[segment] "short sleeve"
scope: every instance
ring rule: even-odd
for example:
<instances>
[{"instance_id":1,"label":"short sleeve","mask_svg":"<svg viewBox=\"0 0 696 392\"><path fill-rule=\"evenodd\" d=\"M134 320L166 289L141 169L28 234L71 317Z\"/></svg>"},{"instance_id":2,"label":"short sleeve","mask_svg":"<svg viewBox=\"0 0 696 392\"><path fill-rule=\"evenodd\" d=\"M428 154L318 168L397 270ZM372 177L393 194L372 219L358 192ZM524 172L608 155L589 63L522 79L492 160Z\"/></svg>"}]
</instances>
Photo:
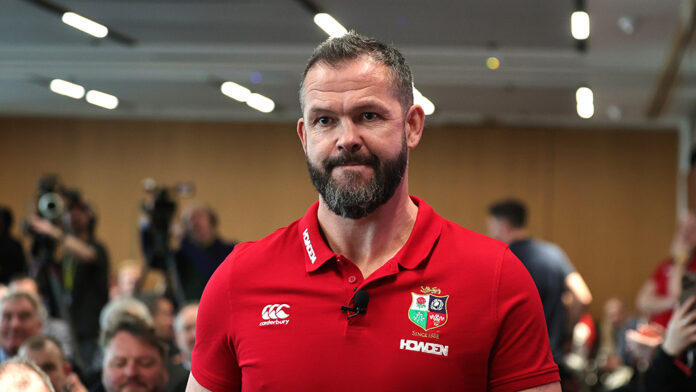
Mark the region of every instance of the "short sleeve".
<instances>
[{"instance_id":1,"label":"short sleeve","mask_svg":"<svg viewBox=\"0 0 696 392\"><path fill-rule=\"evenodd\" d=\"M214 392L219 391L239 391L241 387L241 375L234 349L232 337L232 317L230 316L229 271L232 264L231 254L210 279L202 295L197 317L195 343L192 355L191 370L196 381L202 386Z\"/></svg>"},{"instance_id":2,"label":"short sleeve","mask_svg":"<svg viewBox=\"0 0 696 392\"><path fill-rule=\"evenodd\" d=\"M574 266L565 252L558 246L554 244L553 247L556 254L557 252L557 257L554 259L558 259L559 265L564 277L566 277L572 273L577 271Z\"/></svg>"},{"instance_id":3,"label":"short sleeve","mask_svg":"<svg viewBox=\"0 0 696 392\"><path fill-rule=\"evenodd\" d=\"M557 367L552 358L546 324L540 299L532 278L519 260L507 248L500 266L497 292L495 301L498 330L496 341L489 358L489 390L497 392L517 391L547 384L560 380Z\"/></svg>"}]
</instances>

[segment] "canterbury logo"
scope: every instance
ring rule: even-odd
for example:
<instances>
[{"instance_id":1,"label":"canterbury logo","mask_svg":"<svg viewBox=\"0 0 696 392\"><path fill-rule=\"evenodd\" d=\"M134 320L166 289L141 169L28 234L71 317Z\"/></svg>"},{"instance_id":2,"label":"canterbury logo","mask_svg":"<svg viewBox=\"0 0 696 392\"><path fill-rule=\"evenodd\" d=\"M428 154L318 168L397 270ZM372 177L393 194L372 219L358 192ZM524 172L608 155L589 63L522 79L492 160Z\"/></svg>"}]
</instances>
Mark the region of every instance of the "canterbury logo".
<instances>
[{"instance_id":1,"label":"canterbury logo","mask_svg":"<svg viewBox=\"0 0 696 392\"><path fill-rule=\"evenodd\" d=\"M259 326L278 325L287 325L290 320L288 319L289 315L284 309L289 309L291 305L285 304L271 304L264 307L262 311L262 318L267 321L259 322Z\"/></svg>"},{"instance_id":2,"label":"canterbury logo","mask_svg":"<svg viewBox=\"0 0 696 392\"><path fill-rule=\"evenodd\" d=\"M285 304L280 305L276 304L274 305L266 305L261 313L261 317L265 320L272 320L285 319L291 316L282 310L284 309L289 309L291 305Z\"/></svg>"}]
</instances>

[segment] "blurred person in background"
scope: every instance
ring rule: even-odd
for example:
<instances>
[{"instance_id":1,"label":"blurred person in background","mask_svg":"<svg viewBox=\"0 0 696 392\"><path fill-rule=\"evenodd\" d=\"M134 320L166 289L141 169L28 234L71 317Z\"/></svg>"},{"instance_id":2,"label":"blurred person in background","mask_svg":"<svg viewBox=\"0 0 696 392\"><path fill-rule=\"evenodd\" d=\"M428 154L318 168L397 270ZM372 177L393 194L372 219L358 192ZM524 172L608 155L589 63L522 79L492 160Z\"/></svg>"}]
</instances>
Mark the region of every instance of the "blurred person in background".
<instances>
[{"instance_id":1,"label":"blurred person in background","mask_svg":"<svg viewBox=\"0 0 696 392\"><path fill-rule=\"evenodd\" d=\"M139 283L142 278L142 268L140 264L133 260L125 260L120 263L116 276L116 284L110 289L110 300L118 296L135 296Z\"/></svg>"},{"instance_id":2,"label":"blurred person in background","mask_svg":"<svg viewBox=\"0 0 696 392\"><path fill-rule=\"evenodd\" d=\"M166 364L167 358L167 349L156 334L154 329L140 318L129 314L123 314L103 332L102 341L102 347L104 351L103 367L100 384L95 386L91 391L120 392L130 391L151 392L164 392L169 378Z\"/></svg>"},{"instance_id":3,"label":"blurred person in background","mask_svg":"<svg viewBox=\"0 0 696 392\"><path fill-rule=\"evenodd\" d=\"M174 325L175 341L180 354L179 359L181 366L190 372L191 357L195 341L195 331L197 314L199 305L196 303L184 306L180 311L179 311L174 321Z\"/></svg>"},{"instance_id":4,"label":"blurred person in background","mask_svg":"<svg viewBox=\"0 0 696 392\"><path fill-rule=\"evenodd\" d=\"M153 294L144 294L139 296L139 298L147 307L152 317L153 325L157 333L167 344L170 351L174 346L174 331L173 327L175 314L174 305L171 299L163 295Z\"/></svg>"},{"instance_id":5,"label":"blurred person in background","mask_svg":"<svg viewBox=\"0 0 696 392\"><path fill-rule=\"evenodd\" d=\"M162 345L166 348L167 354L165 365L169 374L168 381L165 387L165 392L173 392L181 390L183 385L185 386L188 375L188 371L172 361L169 351L169 347L174 344L161 336L156 325L160 325L159 329L171 330L173 321L173 314L171 323L166 321L167 317L160 314L156 317L151 313L150 309L146 303L150 303L151 308L156 309L159 303L164 308L159 310L166 314L167 309L172 310L171 303L165 296L166 301L159 301L162 297L154 294L152 295L145 295L145 301L131 297L118 297L113 299L105 306L100 315L100 324L102 331L113 330L114 326L126 319L136 318L146 325L154 330L157 337ZM104 352L100 351L99 359L103 361ZM94 377L90 377L90 384L93 384Z\"/></svg>"},{"instance_id":6,"label":"blurred person in background","mask_svg":"<svg viewBox=\"0 0 696 392\"><path fill-rule=\"evenodd\" d=\"M69 200L65 217L68 221L67 227L60 227L51 222L36 215L31 215L28 220L33 232L52 238L59 246L59 254L54 258L58 263L58 274L62 283L60 288L52 288L46 291L62 302L57 306L67 308L70 323L76 337L80 357L86 365L91 363L93 357L98 350L99 322L99 312L108 300L108 289L109 260L106 249L102 243L95 238L96 216L93 209L78 195Z\"/></svg>"},{"instance_id":7,"label":"blurred person in background","mask_svg":"<svg viewBox=\"0 0 696 392\"><path fill-rule=\"evenodd\" d=\"M11 229L13 222L13 216L11 210L5 206L0 206L0 284L8 284L11 278L17 274L26 273L28 269L23 248L20 242L11 236Z\"/></svg>"},{"instance_id":8,"label":"blurred person in background","mask_svg":"<svg viewBox=\"0 0 696 392\"><path fill-rule=\"evenodd\" d=\"M675 392L696 391L696 349L694 345L696 341L696 311L693 306L696 302L696 297L691 296L685 303L676 306L666 329L664 340L657 350L645 375L646 391Z\"/></svg>"},{"instance_id":9,"label":"blurred person in background","mask_svg":"<svg viewBox=\"0 0 696 392\"><path fill-rule=\"evenodd\" d=\"M182 235L174 255L177 273L182 291L184 302L199 301L206 284L216 269L233 249L236 243L222 240L218 233L218 219L216 214L209 205L193 202L181 213ZM166 270L165 261L153 257L153 246L152 239L147 236L150 223L145 219L141 223L141 242L146 259L151 260L150 267ZM177 306L184 306L180 302Z\"/></svg>"},{"instance_id":10,"label":"blurred person in background","mask_svg":"<svg viewBox=\"0 0 696 392\"><path fill-rule=\"evenodd\" d=\"M33 362L21 357L15 357L0 364L0 391L7 392L64 392L62 391L57 391L53 388L47 375Z\"/></svg>"},{"instance_id":11,"label":"blurred person in background","mask_svg":"<svg viewBox=\"0 0 696 392\"><path fill-rule=\"evenodd\" d=\"M62 346L62 350L67 358L73 359L74 347L74 343L71 329L69 323L62 319L51 317L47 312L43 317L44 321L41 333L52 337L58 340ZM34 295L43 306L45 311L45 304L42 298L35 280L29 276L23 275L13 277L8 288L12 291L23 291Z\"/></svg>"},{"instance_id":12,"label":"blurred person in background","mask_svg":"<svg viewBox=\"0 0 696 392\"><path fill-rule=\"evenodd\" d=\"M0 362L4 361L17 354L19 348L24 341L33 336L40 335L43 323L41 306L36 297L28 293L20 291L14 291L6 295L0 299Z\"/></svg>"},{"instance_id":13,"label":"blurred person in background","mask_svg":"<svg viewBox=\"0 0 696 392\"><path fill-rule=\"evenodd\" d=\"M48 376L55 391L64 392L87 392L87 390L80 380L76 373L73 372L72 366L66 358L59 342L50 336L40 335L27 339L20 347L18 355L31 361L37 365Z\"/></svg>"},{"instance_id":14,"label":"blurred person in background","mask_svg":"<svg viewBox=\"0 0 696 392\"><path fill-rule=\"evenodd\" d=\"M535 283L541 299L548 330L549 338L554 360L559 368L564 385L571 380L570 370L565 366L565 357L573 328L592 301L591 293L583 278L575 269L563 250L555 244L534 239L530 235L526 227L527 221L527 209L520 201L509 199L494 203L489 207L488 226L489 235L508 244L511 251L526 267Z\"/></svg>"},{"instance_id":15,"label":"blurred person in background","mask_svg":"<svg viewBox=\"0 0 696 392\"><path fill-rule=\"evenodd\" d=\"M673 309L678 303L681 292L682 278L686 272L696 273L696 266L694 250L696 246L696 213L690 211L679 223L673 239L670 251L670 257L664 260L658 265L653 274L640 288L637 298L637 306L642 315L661 326L666 327L671 317Z\"/></svg>"}]
</instances>

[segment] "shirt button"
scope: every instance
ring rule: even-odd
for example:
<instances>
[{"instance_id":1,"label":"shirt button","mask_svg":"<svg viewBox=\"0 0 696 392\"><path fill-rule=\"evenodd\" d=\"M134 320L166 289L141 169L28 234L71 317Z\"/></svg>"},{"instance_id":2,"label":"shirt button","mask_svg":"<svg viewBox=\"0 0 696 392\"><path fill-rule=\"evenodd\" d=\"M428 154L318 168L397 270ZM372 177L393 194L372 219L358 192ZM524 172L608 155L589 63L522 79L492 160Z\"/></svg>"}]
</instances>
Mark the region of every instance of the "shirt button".
<instances>
[{"instance_id":1,"label":"shirt button","mask_svg":"<svg viewBox=\"0 0 696 392\"><path fill-rule=\"evenodd\" d=\"M348 277L348 282L351 283L351 284L356 282L357 280L356 276L352 275Z\"/></svg>"}]
</instances>

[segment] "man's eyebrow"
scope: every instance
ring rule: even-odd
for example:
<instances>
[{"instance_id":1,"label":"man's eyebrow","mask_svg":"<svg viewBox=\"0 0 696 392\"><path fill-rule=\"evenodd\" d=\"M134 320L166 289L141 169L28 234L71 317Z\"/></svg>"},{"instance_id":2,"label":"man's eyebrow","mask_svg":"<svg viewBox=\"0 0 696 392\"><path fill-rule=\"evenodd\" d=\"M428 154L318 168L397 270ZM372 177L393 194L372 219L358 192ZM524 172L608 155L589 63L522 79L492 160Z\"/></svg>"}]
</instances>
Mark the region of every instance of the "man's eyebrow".
<instances>
[{"instance_id":1,"label":"man's eyebrow","mask_svg":"<svg viewBox=\"0 0 696 392\"><path fill-rule=\"evenodd\" d=\"M382 111L386 109L385 105L384 105L379 102L368 102L357 106L352 109L355 111L361 112L368 111Z\"/></svg>"}]
</instances>

